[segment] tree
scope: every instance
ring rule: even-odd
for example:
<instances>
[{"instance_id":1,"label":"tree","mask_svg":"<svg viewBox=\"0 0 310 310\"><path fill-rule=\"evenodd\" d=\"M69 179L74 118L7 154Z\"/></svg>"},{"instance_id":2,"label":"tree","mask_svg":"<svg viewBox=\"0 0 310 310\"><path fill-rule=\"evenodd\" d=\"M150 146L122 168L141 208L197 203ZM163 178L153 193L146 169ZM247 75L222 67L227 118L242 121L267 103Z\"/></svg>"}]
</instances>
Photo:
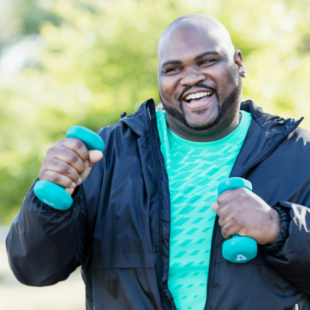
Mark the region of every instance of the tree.
<instances>
[{"instance_id":1,"label":"tree","mask_svg":"<svg viewBox=\"0 0 310 310\"><path fill-rule=\"evenodd\" d=\"M175 18L192 12L205 13L216 18L226 26L231 35L235 47L242 51L248 76L244 81L244 99L252 98L267 111L287 117L310 116L310 105L306 103L310 93L307 73L310 68L309 1L292 1L272 2L265 0L212 0L204 1L198 0L180 1L176 0L142 1L137 0L99 1L47 0L35 1L25 0L7 8L7 28L11 35L6 35L4 30L0 30L0 47L2 52L0 82L1 105L0 114L0 222L9 223L20 208L23 199L34 180L38 177L40 166L48 148L64 137L68 127L77 124L96 130L118 121L121 112L132 113L143 101L152 97L159 103L157 84L157 42L164 28ZM9 65L12 54L17 53L17 60L23 59L19 69L16 62ZM303 127L310 128L310 121L303 121Z\"/></svg>"}]
</instances>

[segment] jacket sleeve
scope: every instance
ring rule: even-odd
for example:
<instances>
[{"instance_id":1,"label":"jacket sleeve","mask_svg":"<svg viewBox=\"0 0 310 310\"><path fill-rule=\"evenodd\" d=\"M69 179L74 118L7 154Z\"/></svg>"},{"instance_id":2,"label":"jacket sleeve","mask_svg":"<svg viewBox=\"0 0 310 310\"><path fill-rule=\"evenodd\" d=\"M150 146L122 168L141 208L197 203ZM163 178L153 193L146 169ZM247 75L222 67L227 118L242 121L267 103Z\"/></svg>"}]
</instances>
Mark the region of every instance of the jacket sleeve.
<instances>
[{"instance_id":1,"label":"jacket sleeve","mask_svg":"<svg viewBox=\"0 0 310 310\"><path fill-rule=\"evenodd\" d=\"M24 200L20 211L14 219L7 237L6 242L7 250L10 266L15 276L21 283L32 286L42 286L51 285L66 279L83 261L86 253L88 244L87 239L86 214L86 209L83 198L83 190L81 186L76 189L73 197L74 199L73 205L67 211L61 211L54 209L43 203L34 194L33 187L38 180L36 180Z\"/></svg>"},{"instance_id":2,"label":"jacket sleeve","mask_svg":"<svg viewBox=\"0 0 310 310\"><path fill-rule=\"evenodd\" d=\"M265 246L266 252L266 257L271 266L275 268L284 278L305 293L310 294L310 211L308 207L284 201L280 201L274 208L280 213L281 221L281 228L280 233L276 241L272 245Z\"/></svg>"}]
</instances>

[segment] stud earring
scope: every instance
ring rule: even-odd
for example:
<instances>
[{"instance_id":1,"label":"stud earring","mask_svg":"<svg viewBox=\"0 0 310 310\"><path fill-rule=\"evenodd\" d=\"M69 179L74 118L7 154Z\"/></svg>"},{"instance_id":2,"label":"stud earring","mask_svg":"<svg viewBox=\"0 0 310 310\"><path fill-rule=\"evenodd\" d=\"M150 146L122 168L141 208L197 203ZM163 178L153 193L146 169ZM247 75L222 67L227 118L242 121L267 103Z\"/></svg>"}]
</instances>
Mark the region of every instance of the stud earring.
<instances>
[{"instance_id":1,"label":"stud earring","mask_svg":"<svg viewBox=\"0 0 310 310\"><path fill-rule=\"evenodd\" d=\"M240 69L239 72L240 75L244 77L246 76L246 71L244 69Z\"/></svg>"}]
</instances>

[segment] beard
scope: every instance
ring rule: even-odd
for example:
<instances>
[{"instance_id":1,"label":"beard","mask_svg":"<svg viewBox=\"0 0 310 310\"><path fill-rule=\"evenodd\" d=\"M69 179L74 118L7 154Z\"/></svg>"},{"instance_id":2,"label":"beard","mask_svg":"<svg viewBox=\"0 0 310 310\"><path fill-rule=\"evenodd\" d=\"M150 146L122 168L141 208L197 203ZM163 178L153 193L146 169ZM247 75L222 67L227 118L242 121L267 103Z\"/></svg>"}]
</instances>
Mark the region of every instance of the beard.
<instances>
[{"instance_id":1,"label":"beard","mask_svg":"<svg viewBox=\"0 0 310 310\"><path fill-rule=\"evenodd\" d=\"M160 95L159 95L162 103L166 112L167 113L190 129L197 131L207 130L218 124L222 117L228 113L229 111L234 110L240 106L235 106L240 97L242 89L242 84L240 75L238 79L238 84L226 98L220 102L218 94L216 89L212 87L199 83L194 86L201 88L205 88L213 91L217 99L218 106L218 112L216 118L210 123L202 126L198 126L190 125L186 120L182 99L184 93L193 87L186 87L182 93L179 97L179 105L181 112L174 107L168 106L164 103ZM195 112L198 114L201 114L205 112L205 109L203 109Z\"/></svg>"}]
</instances>

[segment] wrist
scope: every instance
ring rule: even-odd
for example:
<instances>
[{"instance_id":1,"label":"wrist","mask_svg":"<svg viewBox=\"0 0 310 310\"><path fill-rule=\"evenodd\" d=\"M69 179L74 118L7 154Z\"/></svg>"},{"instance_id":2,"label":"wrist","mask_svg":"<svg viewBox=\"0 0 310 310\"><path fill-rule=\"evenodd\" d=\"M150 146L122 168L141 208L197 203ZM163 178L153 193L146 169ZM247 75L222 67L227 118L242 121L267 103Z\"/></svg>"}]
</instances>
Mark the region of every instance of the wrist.
<instances>
[{"instance_id":1,"label":"wrist","mask_svg":"<svg viewBox=\"0 0 310 310\"><path fill-rule=\"evenodd\" d=\"M267 250L272 252L275 253L279 253L281 250L284 244L289 236L289 227L291 219L290 212L290 208L287 207L288 202L281 202L277 205L273 206L273 209L277 211L279 214L281 223L280 232L277 239L274 243L265 245Z\"/></svg>"},{"instance_id":2,"label":"wrist","mask_svg":"<svg viewBox=\"0 0 310 310\"><path fill-rule=\"evenodd\" d=\"M270 235L270 239L267 243L267 244L271 244L275 242L277 239L280 233L281 227L281 218L279 212L274 209L272 209L270 210L271 224Z\"/></svg>"}]
</instances>

